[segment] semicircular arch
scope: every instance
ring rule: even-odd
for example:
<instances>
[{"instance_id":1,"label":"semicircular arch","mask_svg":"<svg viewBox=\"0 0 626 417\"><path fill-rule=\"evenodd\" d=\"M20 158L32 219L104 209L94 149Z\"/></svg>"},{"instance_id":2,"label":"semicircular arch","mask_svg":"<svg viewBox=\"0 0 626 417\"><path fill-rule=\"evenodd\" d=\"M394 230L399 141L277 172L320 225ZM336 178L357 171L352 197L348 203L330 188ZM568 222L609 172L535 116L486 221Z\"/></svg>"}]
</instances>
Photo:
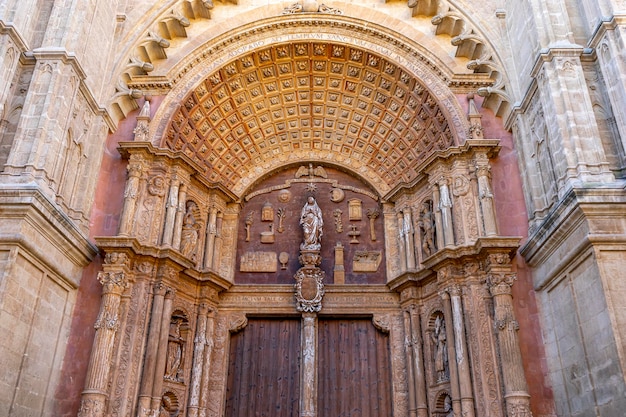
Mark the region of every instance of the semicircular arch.
<instances>
[{"instance_id":1,"label":"semicircular arch","mask_svg":"<svg viewBox=\"0 0 626 417\"><path fill-rule=\"evenodd\" d=\"M412 181L418 174L414 169L433 152L465 141L468 127L466 117L448 83L449 77L412 43L389 30L359 21L335 16L323 19L270 19L231 33L228 38L206 43L176 68L170 78L177 82L161 104L151 127L154 144L181 151L205 167L207 178L213 182L219 181L239 195L252 183L268 172L298 160L327 161L360 173L382 196L398 184Z\"/></svg>"}]
</instances>

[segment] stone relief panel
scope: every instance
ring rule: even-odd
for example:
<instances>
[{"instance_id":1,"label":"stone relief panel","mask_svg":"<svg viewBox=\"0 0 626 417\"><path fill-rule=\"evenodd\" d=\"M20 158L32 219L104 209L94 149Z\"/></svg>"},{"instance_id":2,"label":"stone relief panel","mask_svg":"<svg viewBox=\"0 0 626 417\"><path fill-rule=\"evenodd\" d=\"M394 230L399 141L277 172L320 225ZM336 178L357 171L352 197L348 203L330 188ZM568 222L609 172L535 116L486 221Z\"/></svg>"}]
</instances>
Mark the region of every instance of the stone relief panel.
<instances>
[{"instance_id":1,"label":"stone relief panel","mask_svg":"<svg viewBox=\"0 0 626 417\"><path fill-rule=\"evenodd\" d=\"M307 241L307 247L321 249L321 268L325 273L324 284L332 284L335 267L335 249L339 243L343 246L344 276L345 284L384 284L385 272L379 265L385 262L384 247L385 243L383 219L380 214L382 210L376 194L364 183L352 176L328 166L299 165L283 171L259 184L245 196L239 219L237 242L237 252L236 283L259 284L293 284L294 276L300 265L298 260L300 245ZM304 211L310 196L320 212L323 220L322 239L310 226ZM251 266L252 254L264 253L267 261ZM348 219L348 214L355 201L358 201L358 215ZM277 255L282 253L285 261L278 264ZM272 207L274 216L262 215L268 212L268 207ZM284 198L286 189L289 193L289 198ZM283 232L278 232L276 224L282 228Z\"/></svg>"}]
</instances>

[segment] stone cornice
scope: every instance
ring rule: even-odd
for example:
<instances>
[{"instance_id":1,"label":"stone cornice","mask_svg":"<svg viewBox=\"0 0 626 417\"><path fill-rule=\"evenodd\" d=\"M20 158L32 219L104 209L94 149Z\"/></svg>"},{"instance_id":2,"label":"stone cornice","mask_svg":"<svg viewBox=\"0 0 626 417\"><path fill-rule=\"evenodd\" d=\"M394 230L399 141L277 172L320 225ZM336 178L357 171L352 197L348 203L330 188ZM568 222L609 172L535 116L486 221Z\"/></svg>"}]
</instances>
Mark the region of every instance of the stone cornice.
<instances>
[{"instance_id":1,"label":"stone cornice","mask_svg":"<svg viewBox=\"0 0 626 417\"><path fill-rule=\"evenodd\" d=\"M226 290L233 284L213 271L200 271L194 268L193 263L176 250L169 248L165 248L143 245L136 238L118 237L96 237L95 239L98 245L105 253L114 252L126 252L132 257L141 257L143 261L149 258L169 263L173 268L198 281L214 287L218 292Z\"/></svg>"},{"instance_id":2,"label":"stone cornice","mask_svg":"<svg viewBox=\"0 0 626 417\"><path fill-rule=\"evenodd\" d=\"M537 77L544 63L550 62L557 57L580 57L587 50L583 46L575 44L565 43L563 44L555 44L547 48L542 49L537 56L530 74L533 78Z\"/></svg>"},{"instance_id":3,"label":"stone cornice","mask_svg":"<svg viewBox=\"0 0 626 417\"><path fill-rule=\"evenodd\" d=\"M605 35L607 31L611 30L615 30L618 26L622 26L626 25L626 15L614 15L609 17L605 17L599 22L590 38L587 43L587 48L596 48Z\"/></svg>"},{"instance_id":4,"label":"stone cornice","mask_svg":"<svg viewBox=\"0 0 626 417\"><path fill-rule=\"evenodd\" d=\"M119 142L118 150L124 159L129 159L131 154L140 153L153 157L170 159L179 164L185 165L192 174L192 176L209 189L216 189L233 202L239 199L232 191L218 183L213 183L206 179L202 174L205 170L201 167L182 152L178 151L174 151L164 148L158 148L149 142L125 142Z\"/></svg>"},{"instance_id":5,"label":"stone cornice","mask_svg":"<svg viewBox=\"0 0 626 417\"><path fill-rule=\"evenodd\" d=\"M13 41L22 53L30 49L26 41L21 35L18 30L13 24L12 22L6 22L0 18L0 34L7 34Z\"/></svg>"},{"instance_id":6,"label":"stone cornice","mask_svg":"<svg viewBox=\"0 0 626 417\"><path fill-rule=\"evenodd\" d=\"M68 259L79 269L89 264L97 254L98 250L67 215L44 195L37 186L29 185L9 186L5 185L0 191L0 218L5 219L5 226L0 233L0 242L10 242L19 244L36 254L57 273L64 278L72 277L74 273L63 259ZM70 283L77 288L78 280Z\"/></svg>"},{"instance_id":7,"label":"stone cornice","mask_svg":"<svg viewBox=\"0 0 626 417\"><path fill-rule=\"evenodd\" d=\"M488 154L489 158L495 157L500 151L499 139L468 139L463 145L456 147L450 147L444 150L436 151L431 154L421 163L417 166L416 171L424 173L425 172L439 162L446 161L462 155L468 154L482 150ZM420 182L424 180L424 175L417 177L409 183L404 182L397 185L383 197L382 201L396 201L403 193L416 187Z\"/></svg>"},{"instance_id":8,"label":"stone cornice","mask_svg":"<svg viewBox=\"0 0 626 417\"><path fill-rule=\"evenodd\" d=\"M75 54L66 50L61 47L48 47L44 48L38 48L31 51L27 51L23 53L24 59L33 63L44 60L61 61L63 64L70 65L80 79L80 84L79 88L93 113L102 117L110 132L114 132L117 127L107 108L99 105L93 93L89 87L85 82L87 75Z\"/></svg>"},{"instance_id":9,"label":"stone cornice","mask_svg":"<svg viewBox=\"0 0 626 417\"><path fill-rule=\"evenodd\" d=\"M519 251L531 267L541 264L548 258L554 254L556 249L562 246L564 240L574 233L585 221L590 232L596 237L604 233L594 234L594 224L589 222L595 217L609 217L622 218L626 217L626 186L622 184L616 184L612 187L589 188L574 188L569 191L550 212L535 231L531 235ZM584 242L578 242L579 252L589 245L586 239ZM612 230L610 234L619 233L619 230Z\"/></svg>"}]
</instances>

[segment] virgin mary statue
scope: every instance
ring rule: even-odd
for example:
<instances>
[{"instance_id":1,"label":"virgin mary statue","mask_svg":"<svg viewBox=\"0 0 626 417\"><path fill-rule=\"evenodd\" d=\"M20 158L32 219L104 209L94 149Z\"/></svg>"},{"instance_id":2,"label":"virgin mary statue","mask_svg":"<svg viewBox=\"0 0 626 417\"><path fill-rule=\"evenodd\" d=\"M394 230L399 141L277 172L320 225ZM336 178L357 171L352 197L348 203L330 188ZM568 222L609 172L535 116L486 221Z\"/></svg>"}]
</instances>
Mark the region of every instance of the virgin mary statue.
<instances>
[{"instance_id":1,"label":"virgin mary statue","mask_svg":"<svg viewBox=\"0 0 626 417\"><path fill-rule=\"evenodd\" d=\"M300 224L302 226L304 234L304 240L300 247L301 250L321 250L321 240L323 232L323 225L322 212L313 196L309 196L301 211Z\"/></svg>"}]
</instances>

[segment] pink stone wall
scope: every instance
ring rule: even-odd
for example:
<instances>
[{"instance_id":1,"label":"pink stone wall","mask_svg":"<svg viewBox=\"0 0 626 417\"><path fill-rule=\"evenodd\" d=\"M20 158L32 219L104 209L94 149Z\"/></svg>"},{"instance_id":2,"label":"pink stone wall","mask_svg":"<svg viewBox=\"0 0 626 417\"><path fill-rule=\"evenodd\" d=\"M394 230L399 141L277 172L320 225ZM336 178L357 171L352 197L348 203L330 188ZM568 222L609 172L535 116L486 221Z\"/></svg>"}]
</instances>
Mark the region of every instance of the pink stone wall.
<instances>
[{"instance_id":1,"label":"pink stone wall","mask_svg":"<svg viewBox=\"0 0 626 417\"><path fill-rule=\"evenodd\" d=\"M536 417L555 414L553 393L548 380L548 370L540 325L540 318L530 271L521 255L518 254L512 262L517 269L517 280L513 287L513 295L516 317L520 326L519 337L531 402L532 413ZM514 146L512 134L504 129L502 119L494 116L493 112L481 108L482 98L475 95L475 102L481 113L485 139L500 139L501 151L492 164L492 182L499 232L502 236L520 236L522 245L528 235L528 220L517 158L518 154ZM468 104L466 95L458 95L461 106L467 111Z\"/></svg>"},{"instance_id":2,"label":"pink stone wall","mask_svg":"<svg viewBox=\"0 0 626 417\"><path fill-rule=\"evenodd\" d=\"M93 327L99 311L102 286L97 279L97 274L102 268L102 258L98 255L84 271L79 288L63 365L60 383L55 394L55 417L72 417L77 415L80 403L80 396L84 386L95 331ZM137 109L119 124L117 131L107 137L91 215L90 239L99 236L113 236L117 234L119 219L123 205L123 194L126 177L126 161L122 160L117 148L120 141L132 141L134 137L133 130L136 124ZM163 99L156 96L151 102L152 116ZM139 109L144 104L140 102Z\"/></svg>"}]
</instances>

